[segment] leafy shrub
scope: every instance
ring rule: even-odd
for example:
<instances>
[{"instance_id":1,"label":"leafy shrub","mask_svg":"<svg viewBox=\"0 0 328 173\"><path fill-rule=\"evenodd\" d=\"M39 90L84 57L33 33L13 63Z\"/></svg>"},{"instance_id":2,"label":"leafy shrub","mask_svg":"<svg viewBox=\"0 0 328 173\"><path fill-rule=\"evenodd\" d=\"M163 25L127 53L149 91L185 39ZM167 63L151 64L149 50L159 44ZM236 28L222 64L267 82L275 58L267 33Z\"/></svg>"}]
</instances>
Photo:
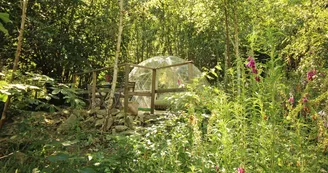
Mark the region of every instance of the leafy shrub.
<instances>
[{"instance_id":1,"label":"leafy shrub","mask_svg":"<svg viewBox=\"0 0 328 173\"><path fill-rule=\"evenodd\" d=\"M15 79L12 85L6 82L11 76L7 74L5 80L1 80L0 87L0 97L4 103L10 94L14 96L14 107L19 110L29 110L36 111L41 110L48 111L52 112L59 108L58 106L64 105L65 103L69 104L68 106L75 108L81 108L86 104L78 97L78 90L74 88L69 87L68 85L56 83L53 79L47 76L38 74L30 73L26 72L25 75L17 73L16 81Z\"/></svg>"},{"instance_id":2,"label":"leafy shrub","mask_svg":"<svg viewBox=\"0 0 328 173\"><path fill-rule=\"evenodd\" d=\"M282 70L278 59L269 62L266 66L266 78L259 75L263 67L257 65L255 73L255 66L248 66L241 70L245 72L241 79L234 79L230 89L226 92L215 87L199 87L196 79L194 84L188 86L189 92L180 94L169 98L177 108L179 116L173 118L165 123L148 129L144 135L135 138L137 158L134 167L134 172L166 172L239 172L243 171L250 172L310 172L327 171L328 164L327 159L327 128L325 122L326 101L328 97L328 90L321 90L327 77L323 76L310 78L304 73L301 81L288 82ZM209 110L210 116L208 118L204 109ZM239 87L237 80L242 80ZM298 84L302 87L293 89ZM235 78L233 70L231 78Z\"/></svg>"}]
</instances>

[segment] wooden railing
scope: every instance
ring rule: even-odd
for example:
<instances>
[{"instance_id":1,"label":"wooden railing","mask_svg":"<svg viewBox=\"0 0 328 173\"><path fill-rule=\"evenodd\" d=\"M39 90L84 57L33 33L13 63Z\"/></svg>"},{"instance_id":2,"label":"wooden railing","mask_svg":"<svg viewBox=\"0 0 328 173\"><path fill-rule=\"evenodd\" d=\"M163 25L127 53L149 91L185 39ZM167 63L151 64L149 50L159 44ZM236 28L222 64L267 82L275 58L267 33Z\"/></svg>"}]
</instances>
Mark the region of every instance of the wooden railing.
<instances>
[{"instance_id":1,"label":"wooden railing","mask_svg":"<svg viewBox=\"0 0 328 173\"><path fill-rule=\"evenodd\" d=\"M191 61L187 61L187 62L156 68L146 67L148 66L143 66L135 64L123 64L119 65L120 67L124 66L124 93L124 112L126 113L128 109L128 103L129 97L134 96L147 96L151 97L151 112L153 115L155 108L155 97L156 93L177 92L183 92L187 90L184 88L178 88L160 89L156 89L156 76L157 70L168 68L181 66L186 65L188 65L188 78L190 83L193 77L193 62ZM127 84L130 82L129 79L129 74L131 70L132 67L141 68L152 70L152 75L151 90L149 91L129 91L129 88ZM89 71L77 73L73 74L73 83L76 84L76 81L77 77L85 74L92 73L92 79L91 96L91 100L90 100L92 108L93 110L96 106L95 101L96 100L97 80L97 72L100 72L105 70L109 70L113 69L113 66L109 66L104 68L91 70Z\"/></svg>"}]
</instances>

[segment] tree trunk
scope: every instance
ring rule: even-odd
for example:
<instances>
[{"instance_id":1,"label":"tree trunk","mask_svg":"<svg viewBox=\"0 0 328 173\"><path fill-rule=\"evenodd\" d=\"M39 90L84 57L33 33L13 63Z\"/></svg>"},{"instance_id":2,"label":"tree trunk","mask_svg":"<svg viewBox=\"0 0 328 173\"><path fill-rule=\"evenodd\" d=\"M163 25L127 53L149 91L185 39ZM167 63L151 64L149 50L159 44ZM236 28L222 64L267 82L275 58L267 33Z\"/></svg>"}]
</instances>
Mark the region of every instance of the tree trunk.
<instances>
[{"instance_id":1,"label":"tree trunk","mask_svg":"<svg viewBox=\"0 0 328 173\"><path fill-rule=\"evenodd\" d=\"M225 66L224 77L224 81L225 85L227 85L228 70L230 67L230 53L229 48L230 50L229 35L229 31L228 14L228 0L225 0L224 3L225 3L224 7L225 19L225 29L226 41L225 39L226 44L225 49L226 49L225 56Z\"/></svg>"},{"instance_id":2,"label":"tree trunk","mask_svg":"<svg viewBox=\"0 0 328 173\"><path fill-rule=\"evenodd\" d=\"M103 126L103 131L107 130L106 127L107 127L107 123L109 119L110 118L111 118L110 110L112 109L113 101L116 87L118 70L118 60L120 52L121 43L121 39L123 30L123 19L124 11L123 4L123 0L120 0L120 4L119 2L120 8L119 25L118 37L116 51L115 57L114 68L113 78L112 82L110 95L108 107L108 114L106 118L106 120Z\"/></svg>"},{"instance_id":3,"label":"tree trunk","mask_svg":"<svg viewBox=\"0 0 328 173\"><path fill-rule=\"evenodd\" d=\"M242 94L241 93L241 73L242 63L239 52L239 41L238 20L237 12L238 0L237 0L235 4L234 5L234 29L235 35L234 33L235 42L234 46L236 59L237 63L237 73L238 91L238 95Z\"/></svg>"},{"instance_id":4,"label":"tree trunk","mask_svg":"<svg viewBox=\"0 0 328 173\"><path fill-rule=\"evenodd\" d=\"M22 13L22 17L20 29L18 39L18 43L16 51L14 63L13 67L13 71L12 76L9 82L11 84L15 77L15 73L18 68L19 57L21 52L22 43L23 37L24 27L25 25L26 15L28 0L23 0L21 1ZM2 114L0 122L0 129L1 129L6 118L6 113L8 109L10 104L11 96L9 96L5 104Z\"/></svg>"}]
</instances>

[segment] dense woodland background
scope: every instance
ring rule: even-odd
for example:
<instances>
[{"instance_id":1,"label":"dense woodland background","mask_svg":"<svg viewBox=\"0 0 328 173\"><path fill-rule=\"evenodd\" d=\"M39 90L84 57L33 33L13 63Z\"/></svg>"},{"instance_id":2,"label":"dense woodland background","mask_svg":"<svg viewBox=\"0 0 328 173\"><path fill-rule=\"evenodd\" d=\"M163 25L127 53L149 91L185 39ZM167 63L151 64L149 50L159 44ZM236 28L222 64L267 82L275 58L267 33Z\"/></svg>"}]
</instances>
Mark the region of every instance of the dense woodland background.
<instances>
[{"instance_id":1,"label":"dense woodland background","mask_svg":"<svg viewBox=\"0 0 328 173\"><path fill-rule=\"evenodd\" d=\"M327 62L327 45L328 41L327 26L328 9L326 0L269 0L263 1L251 0L243 1L219 0L130 0L125 2L124 21L124 27L122 39L122 49L119 63L131 62L136 63L157 55L175 55L188 60L193 60L198 68L211 68L219 63L228 67L235 64L236 56L246 57L250 55L259 54L260 59L270 54L269 50L273 46L276 51L274 56L282 57L287 65L285 70L303 70L314 64L324 66ZM115 47L118 30L119 9L117 1L107 0L30 0L28 4L27 17L20 67L22 71L34 71L56 78L61 81L69 81L72 77L71 73L112 65L114 61ZM21 19L20 1L13 1L1 0L0 12L9 13L11 22L6 23L0 21L8 31L8 34L0 33L0 67L9 69L12 64L17 42L18 30ZM236 54L237 45L240 53Z\"/></svg>"},{"instance_id":2,"label":"dense woodland background","mask_svg":"<svg viewBox=\"0 0 328 173\"><path fill-rule=\"evenodd\" d=\"M126 0L122 9L117 0L29 0L27 10L21 55L18 56L20 42L18 38L21 23L22 7L19 1L0 0L0 110L7 110L1 116L0 127L0 172L70 172L83 173L106 172L189 172L230 173L277 172L328 173L328 4L328 0ZM89 108L86 99L89 95L67 83L72 81L74 73L114 65L118 56L118 63L137 63L158 55L173 55L191 61L205 73L183 86L188 91L170 95L165 100L166 111L158 115L140 111L138 115L125 114L118 109L110 109L112 98L106 106ZM16 67L13 60L20 57L18 72L14 74ZM120 23L122 15L124 25L121 44ZM110 97L114 96L115 74ZM205 85L201 81L206 78L210 81L211 85ZM119 73L118 81L122 81L122 73Z\"/></svg>"}]
</instances>

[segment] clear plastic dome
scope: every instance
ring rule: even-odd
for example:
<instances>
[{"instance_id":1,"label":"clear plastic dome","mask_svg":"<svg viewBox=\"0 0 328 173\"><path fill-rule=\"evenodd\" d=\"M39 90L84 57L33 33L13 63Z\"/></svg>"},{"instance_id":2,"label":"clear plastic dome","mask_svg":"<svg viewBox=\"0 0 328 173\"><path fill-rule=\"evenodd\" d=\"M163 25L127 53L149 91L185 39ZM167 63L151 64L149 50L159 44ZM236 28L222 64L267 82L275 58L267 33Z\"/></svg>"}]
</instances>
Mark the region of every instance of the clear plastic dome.
<instances>
[{"instance_id":1,"label":"clear plastic dome","mask_svg":"<svg viewBox=\"0 0 328 173\"><path fill-rule=\"evenodd\" d=\"M188 70L189 66L188 64L184 65L160 69L157 70L156 76L155 89L162 89L177 88L182 87L188 83L189 79L189 74ZM129 80L135 82L136 82L135 87L135 92L142 91L151 91L152 75L152 70L138 67L132 69L129 75ZM138 65L143 66L154 68L158 68L186 62L186 61L180 58L173 56L158 56L151 58L144 61ZM134 100L136 100L141 108L150 108L150 97L142 96L134 96ZM156 94L155 102L161 100L161 101L165 100L165 97L169 96L173 93L165 93L163 94ZM192 65L193 77L199 77L201 74L201 72L196 66Z\"/></svg>"}]
</instances>

